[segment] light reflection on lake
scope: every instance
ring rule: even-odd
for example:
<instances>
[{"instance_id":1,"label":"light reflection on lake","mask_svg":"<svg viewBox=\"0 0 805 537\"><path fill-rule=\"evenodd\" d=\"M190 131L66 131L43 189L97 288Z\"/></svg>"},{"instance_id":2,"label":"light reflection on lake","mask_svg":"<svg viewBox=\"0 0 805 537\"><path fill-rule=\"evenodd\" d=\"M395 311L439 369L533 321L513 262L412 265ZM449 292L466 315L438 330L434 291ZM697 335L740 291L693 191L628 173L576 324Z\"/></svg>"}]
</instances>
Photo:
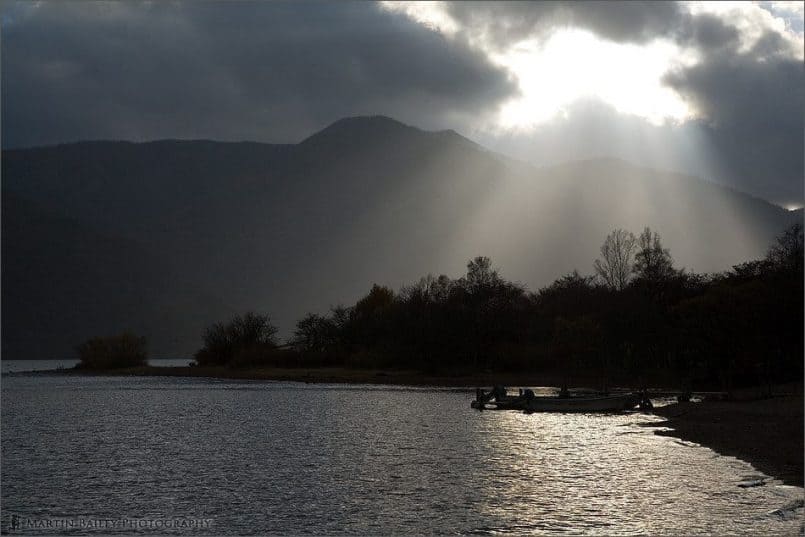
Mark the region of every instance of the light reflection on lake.
<instances>
[{"instance_id":1,"label":"light reflection on lake","mask_svg":"<svg viewBox=\"0 0 805 537\"><path fill-rule=\"evenodd\" d=\"M770 481L762 487L740 488L738 483L762 476L748 464L693 444L655 435L644 424L659 421L650 415L523 414L514 412L477 412L468 407L473 394L455 390L442 390L156 378L12 376L2 380L2 501L4 513L32 516L173 517L213 518L212 534L318 533L425 534L439 533L514 534L576 533L597 534L795 534L801 530L802 500L804 490Z\"/></svg>"}]
</instances>

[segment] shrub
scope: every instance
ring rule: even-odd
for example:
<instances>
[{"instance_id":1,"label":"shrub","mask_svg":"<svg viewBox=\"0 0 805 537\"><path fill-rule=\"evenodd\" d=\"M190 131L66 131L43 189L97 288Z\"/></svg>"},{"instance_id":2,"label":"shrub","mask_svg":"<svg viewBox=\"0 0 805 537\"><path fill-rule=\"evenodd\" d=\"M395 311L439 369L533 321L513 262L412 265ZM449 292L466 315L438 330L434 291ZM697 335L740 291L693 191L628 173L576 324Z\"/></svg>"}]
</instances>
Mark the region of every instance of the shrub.
<instances>
[{"instance_id":1,"label":"shrub","mask_svg":"<svg viewBox=\"0 0 805 537\"><path fill-rule=\"evenodd\" d=\"M242 316L237 316L227 323L217 323L207 328L203 337L204 347L195 354L196 361L200 366L213 365L224 365L230 363L238 353L247 349L276 347L276 338L277 328L272 325L268 316L249 312Z\"/></svg>"},{"instance_id":2,"label":"shrub","mask_svg":"<svg viewBox=\"0 0 805 537\"><path fill-rule=\"evenodd\" d=\"M147 361L146 338L129 333L125 333L107 337L95 337L84 342L76 347L80 362L77 367L89 369L108 369L133 367L146 365Z\"/></svg>"}]
</instances>

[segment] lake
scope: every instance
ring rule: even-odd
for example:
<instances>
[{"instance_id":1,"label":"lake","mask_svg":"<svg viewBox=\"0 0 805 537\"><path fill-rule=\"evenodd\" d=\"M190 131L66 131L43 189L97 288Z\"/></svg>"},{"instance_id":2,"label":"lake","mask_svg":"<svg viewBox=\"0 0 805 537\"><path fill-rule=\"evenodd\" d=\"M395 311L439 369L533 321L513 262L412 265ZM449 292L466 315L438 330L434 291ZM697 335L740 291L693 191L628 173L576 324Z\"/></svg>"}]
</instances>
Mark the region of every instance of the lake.
<instances>
[{"instance_id":1,"label":"lake","mask_svg":"<svg viewBox=\"0 0 805 537\"><path fill-rule=\"evenodd\" d=\"M480 412L469 409L473 394L461 390L234 381L149 377L88 377L8 374L2 378L2 529L12 522L41 526L14 526L21 533L156 533L237 535L277 533L408 534L520 534L571 533L615 535L656 534L797 534L802 531L802 489L768 479L763 486L743 488L737 485L765 478L747 463L674 438L655 435L649 426L659 418L641 413L618 415L523 414L514 412Z\"/></svg>"}]
</instances>

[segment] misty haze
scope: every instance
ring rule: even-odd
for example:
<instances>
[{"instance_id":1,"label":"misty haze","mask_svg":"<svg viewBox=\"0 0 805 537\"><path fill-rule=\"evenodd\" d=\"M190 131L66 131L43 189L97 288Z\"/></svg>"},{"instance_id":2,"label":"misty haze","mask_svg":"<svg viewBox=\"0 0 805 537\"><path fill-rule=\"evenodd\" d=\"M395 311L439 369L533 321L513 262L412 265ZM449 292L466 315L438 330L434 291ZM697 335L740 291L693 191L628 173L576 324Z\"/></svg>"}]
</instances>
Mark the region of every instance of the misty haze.
<instances>
[{"instance_id":1,"label":"misty haze","mask_svg":"<svg viewBox=\"0 0 805 537\"><path fill-rule=\"evenodd\" d=\"M2 533L336 534L796 534L803 532L803 146L803 8L801 3L611 2L6 2L2 5Z\"/></svg>"}]
</instances>

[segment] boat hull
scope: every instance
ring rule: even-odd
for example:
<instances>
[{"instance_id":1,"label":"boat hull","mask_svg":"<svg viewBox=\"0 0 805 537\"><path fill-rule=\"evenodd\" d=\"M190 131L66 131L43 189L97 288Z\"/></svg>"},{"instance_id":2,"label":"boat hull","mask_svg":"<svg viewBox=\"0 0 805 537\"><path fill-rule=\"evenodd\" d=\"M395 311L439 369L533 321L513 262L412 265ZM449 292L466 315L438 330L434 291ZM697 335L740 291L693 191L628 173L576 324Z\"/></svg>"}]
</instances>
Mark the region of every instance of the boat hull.
<instances>
[{"instance_id":1,"label":"boat hull","mask_svg":"<svg viewBox=\"0 0 805 537\"><path fill-rule=\"evenodd\" d=\"M640 399L634 393L615 396L591 397L569 397L565 398L555 397L536 397L527 402L524 406L524 410L528 412L618 412L633 409L638 406Z\"/></svg>"}]
</instances>

